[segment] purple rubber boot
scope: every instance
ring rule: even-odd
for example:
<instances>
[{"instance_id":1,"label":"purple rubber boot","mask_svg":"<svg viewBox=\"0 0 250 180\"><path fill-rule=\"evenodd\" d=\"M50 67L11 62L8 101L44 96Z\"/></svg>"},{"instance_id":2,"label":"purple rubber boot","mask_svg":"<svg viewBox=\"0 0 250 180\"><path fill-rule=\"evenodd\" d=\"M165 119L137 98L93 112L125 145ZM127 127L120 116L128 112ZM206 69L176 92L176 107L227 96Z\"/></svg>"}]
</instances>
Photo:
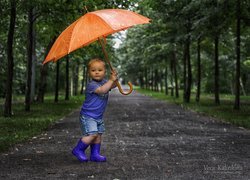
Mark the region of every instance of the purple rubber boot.
<instances>
[{"instance_id":1,"label":"purple rubber boot","mask_svg":"<svg viewBox=\"0 0 250 180\"><path fill-rule=\"evenodd\" d=\"M92 144L90 145L91 149L90 161L101 162L106 162L106 158L105 156L101 156L100 154L100 150L101 144Z\"/></svg>"},{"instance_id":2,"label":"purple rubber boot","mask_svg":"<svg viewBox=\"0 0 250 180\"><path fill-rule=\"evenodd\" d=\"M74 149L72 150L72 154L77 157L77 159L81 162L87 162L88 160L87 156L86 156L84 151L88 148L89 145L84 143L85 142L82 142L81 138L78 142L78 143Z\"/></svg>"}]
</instances>

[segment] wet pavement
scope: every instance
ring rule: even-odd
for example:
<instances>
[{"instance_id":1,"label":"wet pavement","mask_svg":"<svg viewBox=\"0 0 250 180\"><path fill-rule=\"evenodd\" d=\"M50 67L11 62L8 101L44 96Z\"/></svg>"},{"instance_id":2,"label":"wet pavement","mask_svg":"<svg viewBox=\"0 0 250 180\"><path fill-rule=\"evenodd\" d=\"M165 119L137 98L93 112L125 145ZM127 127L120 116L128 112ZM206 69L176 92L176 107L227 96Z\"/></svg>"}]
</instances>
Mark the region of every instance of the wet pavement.
<instances>
[{"instance_id":1,"label":"wet pavement","mask_svg":"<svg viewBox=\"0 0 250 180\"><path fill-rule=\"evenodd\" d=\"M11 150L0 155L0 179L6 180L11 179L29 180L30 179L87 179L114 180L133 179L137 180L170 179L192 179L196 180L201 179L220 179L245 180L250 179L250 130L236 127L229 124L223 123L215 119L203 116L193 112L185 110L178 106L144 96L135 92L128 96L123 96L115 91L111 95L105 116L106 132L103 136L102 152L107 158L107 162L103 163L97 163L93 162L83 163L78 162L76 158L71 155L71 151L80 137L81 134L78 119L80 108L55 124L42 134L33 138L29 141L25 143L16 145ZM89 154L89 148L86 153Z\"/></svg>"}]
</instances>

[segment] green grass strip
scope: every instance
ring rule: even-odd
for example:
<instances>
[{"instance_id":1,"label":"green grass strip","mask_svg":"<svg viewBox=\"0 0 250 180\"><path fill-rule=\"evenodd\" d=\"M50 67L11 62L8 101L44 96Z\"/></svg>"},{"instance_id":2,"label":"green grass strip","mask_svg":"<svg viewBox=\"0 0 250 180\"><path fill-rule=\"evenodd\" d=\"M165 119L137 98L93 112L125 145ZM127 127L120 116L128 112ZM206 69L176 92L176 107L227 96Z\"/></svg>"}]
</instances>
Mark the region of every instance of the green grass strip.
<instances>
[{"instance_id":1,"label":"green grass strip","mask_svg":"<svg viewBox=\"0 0 250 180\"><path fill-rule=\"evenodd\" d=\"M178 98L169 95L165 95L165 93L161 92L157 92L138 88L137 91L148 96L150 96L154 98L164 100L181 106L187 109L190 109L202 114L209 116L218 118L218 119L235 125L238 126L250 129L250 96L242 96L241 99L241 105L240 110L235 110L233 109L234 103L234 96L232 95L220 95L220 100L221 104L216 106L214 102L214 98L213 94L202 94L200 98L200 102L199 103L195 102L195 94L192 94L191 98L190 103L184 103L183 100L183 94L180 90L180 97Z\"/></svg>"},{"instance_id":2,"label":"green grass strip","mask_svg":"<svg viewBox=\"0 0 250 180\"><path fill-rule=\"evenodd\" d=\"M9 149L13 145L24 141L36 135L40 134L56 121L64 117L71 112L76 109L80 107L84 99L84 95L71 97L69 101L61 100L65 97L59 97L59 102L54 104L53 96L46 97L45 102L43 103L32 103L30 112L25 112L23 100L22 102L15 102L13 105L13 115L11 118L7 118L0 115L0 152L3 152Z\"/></svg>"}]
</instances>

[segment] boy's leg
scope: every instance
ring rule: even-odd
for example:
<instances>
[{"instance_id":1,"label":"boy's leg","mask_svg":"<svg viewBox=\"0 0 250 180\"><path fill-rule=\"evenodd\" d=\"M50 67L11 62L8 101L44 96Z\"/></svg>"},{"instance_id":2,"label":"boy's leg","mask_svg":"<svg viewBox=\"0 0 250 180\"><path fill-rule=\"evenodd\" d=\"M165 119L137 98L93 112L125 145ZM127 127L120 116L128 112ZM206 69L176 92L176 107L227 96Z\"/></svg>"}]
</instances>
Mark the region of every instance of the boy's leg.
<instances>
[{"instance_id":1,"label":"boy's leg","mask_svg":"<svg viewBox=\"0 0 250 180\"><path fill-rule=\"evenodd\" d=\"M95 144L100 144L101 142L102 137L101 139L102 134L98 134L95 139L94 139L92 143Z\"/></svg>"},{"instance_id":2,"label":"boy's leg","mask_svg":"<svg viewBox=\"0 0 250 180\"><path fill-rule=\"evenodd\" d=\"M100 154L101 142L101 134L98 134L97 138L95 139L91 145L90 144L91 150L90 161L100 162L104 162L106 161L106 157L105 156L101 156Z\"/></svg>"},{"instance_id":3,"label":"boy's leg","mask_svg":"<svg viewBox=\"0 0 250 180\"><path fill-rule=\"evenodd\" d=\"M96 134L93 135L85 136L81 138L78 142L78 143L74 149L72 150L72 154L77 157L77 159L81 162L87 162L88 160L87 155L86 157L85 151L92 142L94 142L98 135Z\"/></svg>"},{"instance_id":4,"label":"boy's leg","mask_svg":"<svg viewBox=\"0 0 250 180\"><path fill-rule=\"evenodd\" d=\"M83 139L79 139L79 140L76 146L73 148L72 153L76 158L77 156L77 159L81 162L87 162L88 160L88 159L85 153L85 151L88 147L90 145L85 143L81 140Z\"/></svg>"},{"instance_id":5,"label":"boy's leg","mask_svg":"<svg viewBox=\"0 0 250 180\"><path fill-rule=\"evenodd\" d=\"M82 116L80 116L80 123L83 135L84 135L78 142L78 143L74 149L72 150L72 154L77 157L79 161L83 162L87 162L88 160L88 158L86 156L85 151L88 147L97 137L98 136L96 132L98 131L97 126L97 124L93 119Z\"/></svg>"},{"instance_id":6,"label":"boy's leg","mask_svg":"<svg viewBox=\"0 0 250 180\"><path fill-rule=\"evenodd\" d=\"M98 137L98 134L92 134L94 135L84 136L83 136L81 140L85 143L87 144L91 144L91 143L95 142Z\"/></svg>"}]
</instances>

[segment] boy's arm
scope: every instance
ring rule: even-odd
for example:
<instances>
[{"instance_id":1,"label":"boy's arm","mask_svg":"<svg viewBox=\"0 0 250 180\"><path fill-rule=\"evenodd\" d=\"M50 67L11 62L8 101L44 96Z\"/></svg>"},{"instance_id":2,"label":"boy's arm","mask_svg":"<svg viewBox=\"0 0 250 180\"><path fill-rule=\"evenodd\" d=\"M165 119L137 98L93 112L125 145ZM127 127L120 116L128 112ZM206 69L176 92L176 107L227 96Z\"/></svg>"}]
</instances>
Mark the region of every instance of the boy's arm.
<instances>
[{"instance_id":1,"label":"boy's arm","mask_svg":"<svg viewBox=\"0 0 250 180\"><path fill-rule=\"evenodd\" d=\"M114 71L110 73L112 74L111 75L109 80L103 85L99 87L95 90L95 93L100 94L104 94L106 93L111 89L115 87L116 87L116 85L115 81L117 81L117 73L118 72Z\"/></svg>"},{"instance_id":2,"label":"boy's arm","mask_svg":"<svg viewBox=\"0 0 250 180\"><path fill-rule=\"evenodd\" d=\"M95 93L100 94L105 94L106 93L111 89L114 82L114 81L110 79L111 80L109 80L103 85L99 87L95 90Z\"/></svg>"}]
</instances>

